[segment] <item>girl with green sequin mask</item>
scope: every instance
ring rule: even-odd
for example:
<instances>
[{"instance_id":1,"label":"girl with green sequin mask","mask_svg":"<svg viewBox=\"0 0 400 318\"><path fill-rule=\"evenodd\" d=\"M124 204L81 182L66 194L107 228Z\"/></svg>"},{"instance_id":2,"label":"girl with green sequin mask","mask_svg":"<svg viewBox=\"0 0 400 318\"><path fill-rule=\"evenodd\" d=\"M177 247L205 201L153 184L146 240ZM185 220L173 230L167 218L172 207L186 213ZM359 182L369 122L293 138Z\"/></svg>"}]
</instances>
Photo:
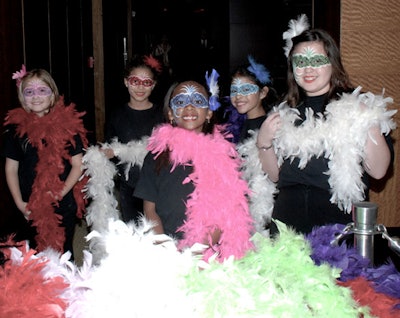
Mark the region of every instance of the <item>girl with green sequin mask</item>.
<instances>
[{"instance_id":1,"label":"girl with green sequin mask","mask_svg":"<svg viewBox=\"0 0 400 318\"><path fill-rule=\"evenodd\" d=\"M295 80L300 87L305 91L308 96L317 96L328 92L330 87L330 81L332 73L332 66L323 46L321 42L314 41L312 42L306 42L300 43L294 48L292 58L292 67Z\"/></svg>"}]
</instances>

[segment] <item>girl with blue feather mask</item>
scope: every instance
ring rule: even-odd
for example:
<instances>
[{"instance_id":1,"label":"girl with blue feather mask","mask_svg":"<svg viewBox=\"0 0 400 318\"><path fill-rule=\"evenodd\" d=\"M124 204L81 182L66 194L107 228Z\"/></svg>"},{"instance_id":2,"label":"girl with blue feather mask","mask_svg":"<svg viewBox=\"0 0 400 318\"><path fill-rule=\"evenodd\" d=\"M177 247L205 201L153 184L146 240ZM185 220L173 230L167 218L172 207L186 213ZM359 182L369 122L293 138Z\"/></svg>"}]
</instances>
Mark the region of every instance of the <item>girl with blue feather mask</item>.
<instances>
[{"instance_id":1,"label":"girl with blue feather mask","mask_svg":"<svg viewBox=\"0 0 400 318\"><path fill-rule=\"evenodd\" d=\"M248 56L248 63L240 66L233 72L230 89L230 105L226 111L230 113L227 125L227 129L230 133L242 160L241 169L244 178L250 186L251 190L251 194L248 198L249 208L257 231L264 235L269 235L268 229L271 219L273 204L273 197L275 193L276 187L261 168L258 147L256 143L259 128L266 119L271 108L278 99L276 91L271 87L272 81L269 70L263 65L256 62L252 56Z\"/></svg>"},{"instance_id":2,"label":"girl with blue feather mask","mask_svg":"<svg viewBox=\"0 0 400 318\"><path fill-rule=\"evenodd\" d=\"M264 65L257 63L252 56L248 56L248 63L240 66L233 72L230 89L230 105L227 110L229 113L228 128L233 135L233 140L235 143L242 142L249 137L249 130L257 130L265 119L270 109L270 105L277 100L275 90L271 87L272 81L269 70Z\"/></svg>"}]
</instances>

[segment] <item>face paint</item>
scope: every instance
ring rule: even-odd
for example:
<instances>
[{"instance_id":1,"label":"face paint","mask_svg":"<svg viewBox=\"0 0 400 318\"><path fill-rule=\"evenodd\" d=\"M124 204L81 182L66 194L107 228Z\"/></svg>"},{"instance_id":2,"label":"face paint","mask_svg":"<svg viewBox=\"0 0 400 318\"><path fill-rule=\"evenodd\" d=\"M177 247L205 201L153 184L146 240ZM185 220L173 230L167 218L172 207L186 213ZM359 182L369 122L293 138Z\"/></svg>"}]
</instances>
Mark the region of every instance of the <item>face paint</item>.
<instances>
[{"instance_id":1,"label":"face paint","mask_svg":"<svg viewBox=\"0 0 400 318\"><path fill-rule=\"evenodd\" d=\"M150 78L143 78L135 76L130 76L129 75L128 80L129 85L133 86L137 86L141 85L145 87L149 87L153 86L154 82L155 81Z\"/></svg>"},{"instance_id":2,"label":"face paint","mask_svg":"<svg viewBox=\"0 0 400 318\"><path fill-rule=\"evenodd\" d=\"M170 102L170 106L174 113L175 117L180 118L180 113L186 106L190 105L197 108L208 108L209 106L208 99L202 93L198 92L195 86L190 85L183 87L184 93L181 93L173 97Z\"/></svg>"},{"instance_id":3,"label":"face paint","mask_svg":"<svg viewBox=\"0 0 400 318\"><path fill-rule=\"evenodd\" d=\"M321 68L326 66L331 65L329 59L326 55L315 52L313 48L307 46L303 51L303 53L294 54L292 58L292 63L293 71L296 76L300 76L304 71L304 69L308 67L317 68Z\"/></svg>"},{"instance_id":4,"label":"face paint","mask_svg":"<svg viewBox=\"0 0 400 318\"><path fill-rule=\"evenodd\" d=\"M39 86L33 85L35 86L32 86L25 88L23 92L23 96L26 98L31 98L35 96L49 96L52 94L52 90L49 87L45 86Z\"/></svg>"},{"instance_id":5,"label":"face paint","mask_svg":"<svg viewBox=\"0 0 400 318\"><path fill-rule=\"evenodd\" d=\"M235 79L232 84L230 88L230 97L234 97L238 95L246 96L257 93L259 89L258 85L253 84L249 83L242 83L240 79Z\"/></svg>"}]
</instances>

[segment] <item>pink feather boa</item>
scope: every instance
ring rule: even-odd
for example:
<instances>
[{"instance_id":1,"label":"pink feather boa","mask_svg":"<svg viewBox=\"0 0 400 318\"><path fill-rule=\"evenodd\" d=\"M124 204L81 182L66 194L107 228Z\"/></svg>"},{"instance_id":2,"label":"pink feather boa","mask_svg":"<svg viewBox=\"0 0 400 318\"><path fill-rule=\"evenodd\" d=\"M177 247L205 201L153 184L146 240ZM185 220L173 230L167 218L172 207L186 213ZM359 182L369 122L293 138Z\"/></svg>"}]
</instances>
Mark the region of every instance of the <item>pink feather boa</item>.
<instances>
[{"instance_id":1,"label":"pink feather boa","mask_svg":"<svg viewBox=\"0 0 400 318\"><path fill-rule=\"evenodd\" d=\"M184 182L193 182L195 189L186 202L186 222L177 230L184 232L184 237L179 243L180 248L189 247L196 243L202 243L204 239L209 237L213 230L218 229L222 231L220 241L205 252L203 259L207 260L217 252L219 262L231 256L242 258L248 251L254 247L250 239L254 231L254 223L249 212L247 197L250 191L246 182L241 178L240 167L240 160L233 144L227 141L221 133L219 128L216 128L213 134L207 135L171 126L167 124L158 127L149 139L148 150L157 155L168 149L170 150L170 160L174 169L177 165L186 164L193 164L193 171Z\"/></svg>"}]
</instances>

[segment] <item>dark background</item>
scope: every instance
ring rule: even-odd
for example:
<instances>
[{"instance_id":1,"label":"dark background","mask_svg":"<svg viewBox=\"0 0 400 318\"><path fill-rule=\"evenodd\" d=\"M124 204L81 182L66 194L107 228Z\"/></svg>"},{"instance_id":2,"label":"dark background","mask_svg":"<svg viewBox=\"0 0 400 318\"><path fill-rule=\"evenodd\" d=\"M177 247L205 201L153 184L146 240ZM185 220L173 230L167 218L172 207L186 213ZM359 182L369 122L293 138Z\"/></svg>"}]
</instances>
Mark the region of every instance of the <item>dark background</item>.
<instances>
[{"instance_id":1,"label":"dark background","mask_svg":"<svg viewBox=\"0 0 400 318\"><path fill-rule=\"evenodd\" d=\"M123 38L127 38L128 58L134 54L149 53L162 35L167 34L174 50L174 66L177 78L197 78L204 70L198 70L200 56L196 54L195 46L201 29L206 29L214 50L209 64L210 68L216 68L221 75L220 82L222 94L227 94L231 70L239 64L246 62L248 53L253 55L257 61L266 65L270 71L278 94L285 91L286 64L283 49L282 33L287 29L288 22L302 13L307 14L313 27L320 27L329 31L339 44L340 36L340 0L332 0L146 0L103 0L104 81L105 107L106 120L111 110L127 100L128 96L123 81L124 57ZM19 106L16 93L15 81L11 79L12 73L20 69L23 63L29 68L45 68L52 74L67 102L75 102L79 111L86 111L85 124L90 133L91 142L96 142L96 128L95 118L94 91L94 71L89 62L93 52L92 0L1 0L0 5L0 85L0 116L2 120L8 110ZM0 236L11 233L17 224L14 206L5 181L4 169L0 168ZM385 260L389 255L398 263L399 258L387 248L387 242L377 236L376 245L378 262ZM400 235L398 228L389 229L389 235ZM158 93L157 98L162 99L164 86ZM3 157L0 165L4 167Z\"/></svg>"},{"instance_id":2,"label":"dark background","mask_svg":"<svg viewBox=\"0 0 400 318\"><path fill-rule=\"evenodd\" d=\"M268 1L246 0L102 0L104 56L104 65L99 65L99 61L94 61L95 69L89 62L93 54L93 32L97 32L92 23L92 5L96 0L1 0L0 5L0 100L0 116L3 121L8 110L19 106L17 99L15 81L11 79L12 73L20 70L23 63L28 69L43 68L51 73L66 101L75 103L78 110L86 112L84 119L91 143L103 141L95 138L97 130L104 128L96 126L96 112L105 111L105 119L114 108L127 101L128 97L123 81L124 58L123 37L127 39L128 57L141 53L149 53L162 34L167 34L173 47L176 78L203 78L205 69L199 69L200 59L195 48L201 29L206 29L214 49L209 65L220 73L221 94L225 94L229 86L231 69L246 61L249 53L268 67L279 92L284 92L286 67L283 52L282 34L287 28L288 21L305 12L313 25L328 29L335 38L339 39L340 0L272 0ZM0 234L12 231L11 222L15 216L14 206L4 177L4 169L0 168ZM96 67L104 67L104 95L105 109L97 110L94 101L94 78ZM165 87L160 87L157 97L160 101L163 96ZM0 165L4 167L3 157Z\"/></svg>"}]
</instances>

